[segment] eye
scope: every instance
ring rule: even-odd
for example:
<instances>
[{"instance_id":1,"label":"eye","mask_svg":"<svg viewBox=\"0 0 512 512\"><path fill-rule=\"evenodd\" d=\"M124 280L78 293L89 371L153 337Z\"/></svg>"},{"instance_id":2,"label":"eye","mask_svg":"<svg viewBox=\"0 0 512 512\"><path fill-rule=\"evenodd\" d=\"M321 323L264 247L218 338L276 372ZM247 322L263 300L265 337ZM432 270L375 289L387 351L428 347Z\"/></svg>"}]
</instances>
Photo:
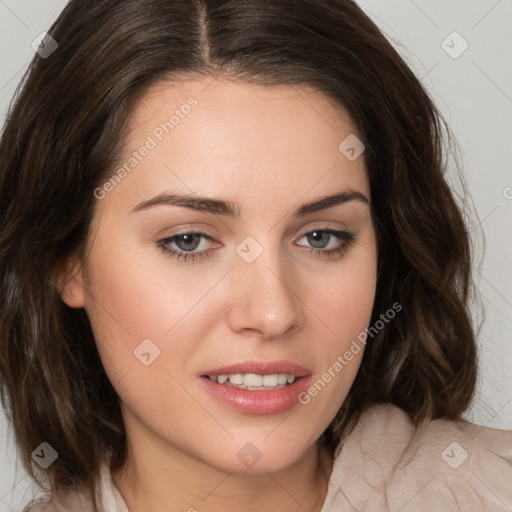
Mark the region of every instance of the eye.
<instances>
[{"instance_id":1,"label":"eye","mask_svg":"<svg viewBox=\"0 0 512 512\"><path fill-rule=\"evenodd\" d=\"M199 252L195 252L201 245L201 238L210 241L214 240L210 236L200 232L183 232L158 241L157 244L165 253L178 260L181 259L185 261L190 258L193 261L210 256L210 250L204 250ZM174 244L178 250L172 248L170 244Z\"/></svg>"},{"instance_id":2,"label":"eye","mask_svg":"<svg viewBox=\"0 0 512 512\"><path fill-rule=\"evenodd\" d=\"M157 246L165 253L177 260L188 261L193 262L209 256L213 249L205 249L203 240L210 242L214 241L212 237L202 232L182 232L160 240L157 242ZM356 240L355 234L344 231L340 231L327 228L316 228L304 234L299 240L305 239L313 247L305 247L301 244L297 244L308 252L312 253L321 257L334 258L342 256ZM327 249L328 245L333 245L334 241L334 247Z\"/></svg>"},{"instance_id":3,"label":"eye","mask_svg":"<svg viewBox=\"0 0 512 512\"><path fill-rule=\"evenodd\" d=\"M346 231L335 230L328 228L314 228L314 229L305 234L300 240L306 237L307 241L314 247L306 248L307 252L317 254L321 257L333 258L340 257L352 246L356 239L355 235ZM334 248L326 249L333 242L335 243ZM338 239L338 243L336 245L336 239Z\"/></svg>"}]
</instances>

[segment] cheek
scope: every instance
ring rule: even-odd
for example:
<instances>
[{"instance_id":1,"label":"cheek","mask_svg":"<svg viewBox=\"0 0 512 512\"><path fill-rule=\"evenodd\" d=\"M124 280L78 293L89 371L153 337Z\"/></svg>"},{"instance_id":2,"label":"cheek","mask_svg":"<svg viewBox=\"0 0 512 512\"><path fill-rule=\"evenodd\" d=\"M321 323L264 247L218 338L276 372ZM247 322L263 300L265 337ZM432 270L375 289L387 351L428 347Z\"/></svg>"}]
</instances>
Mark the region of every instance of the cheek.
<instances>
[{"instance_id":1,"label":"cheek","mask_svg":"<svg viewBox=\"0 0 512 512\"><path fill-rule=\"evenodd\" d=\"M324 309L330 317L331 325L337 336L344 342L351 340L367 327L371 317L375 294L375 273L370 269L363 270L365 271L349 273L341 278L337 287L332 290L332 302L327 301L323 305Z\"/></svg>"},{"instance_id":2,"label":"cheek","mask_svg":"<svg viewBox=\"0 0 512 512\"><path fill-rule=\"evenodd\" d=\"M216 272L198 272L194 265L178 264L157 247L133 243L133 235L120 233L119 227L111 230L121 234L116 237L104 236L109 230L105 225L102 237L97 238L90 254L87 276L87 286L94 296L88 305L93 314L97 313L108 322L121 324L117 326L135 337L154 335L162 336L187 314L215 282Z\"/></svg>"},{"instance_id":3,"label":"cheek","mask_svg":"<svg viewBox=\"0 0 512 512\"><path fill-rule=\"evenodd\" d=\"M354 249L343 261L338 267L334 265L330 271L317 279L313 276L308 280L307 289L305 296L311 298L311 307L324 327L325 341L330 350L344 350L368 326L373 308L376 289L376 256L373 242L371 238Z\"/></svg>"},{"instance_id":4,"label":"cheek","mask_svg":"<svg viewBox=\"0 0 512 512\"><path fill-rule=\"evenodd\" d=\"M316 324L322 334L315 344L315 354L321 362L303 403L321 409L325 418L332 418L342 404L357 374L365 348L365 330L369 325L373 308L376 288L376 256L373 236L363 239L357 249L348 254L340 265L328 275L322 275L320 280L309 279L305 293L311 298L310 307L317 317Z\"/></svg>"},{"instance_id":5,"label":"cheek","mask_svg":"<svg viewBox=\"0 0 512 512\"><path fill-rule=\"evenodd\" d=\"M366 271L347 274L329 286L329 292L316 297L314 310L320 312L319 317L322 323L329 327L321 330L325 334L316 340L315 355L319 362L316 373L312 377L311 385L299 398L300 402L310 414L317 418L319 423L324 429L333 420L346 398L357 374L364 354L365 344L362 335L370 322L375 292L375 274L370 266ZM315 434L320 436L322 428Z\"/></svg>"},{"instance_id":6,"label":"cheek","mask_svg":"<svg viewBox=\"0 0 512 512\"><path fill-rule=\"evenodd\" d=\"M149 339L158 348L153 348L159 364L166 363L166 367L172 367L168 360L168 348L172 345L173 360L186 361L194 349L195 338L193 333L209 320L202 303L208 303L210 308L215 306L205 296L218 279L219 272L211 272L199 279L191 266L184 265L178 269L156 248L152 250L123 246L123 239L97 237L89 255L86 277L87 298L85 308L89 317L99 352L106 371L114 382L131 369L141 366L135 353L143 341Z\"/></svg>"}]
</instances>

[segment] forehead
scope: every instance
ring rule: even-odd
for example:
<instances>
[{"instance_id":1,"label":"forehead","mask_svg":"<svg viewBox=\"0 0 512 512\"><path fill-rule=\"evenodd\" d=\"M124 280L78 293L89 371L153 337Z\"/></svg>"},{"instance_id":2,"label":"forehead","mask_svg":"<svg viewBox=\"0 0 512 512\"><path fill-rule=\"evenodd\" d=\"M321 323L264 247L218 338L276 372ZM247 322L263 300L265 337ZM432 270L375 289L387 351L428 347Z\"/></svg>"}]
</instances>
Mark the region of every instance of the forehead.
<instances>
[{"instance_id":1,"label":"forehead","mask_svg":"<svg viewBox=\"0 0 512 512\"><path fill-rule=\"evenodd\" d=\"M177 188L189 193L231 196L240 203L245 199L261 205L268 200L303 197L318 190L318 194L347 187L370 195L364 163L364 154L352 161L340 150L340 145L348 137L358 136L346 112L323 94L305 86L265 86L223 78L203 77L157 83L141 98L133 110L123 142L124 153L117 165L129 168L129 177L110 195L131 206L146 196Z\"/></svg>"}]
</instances>

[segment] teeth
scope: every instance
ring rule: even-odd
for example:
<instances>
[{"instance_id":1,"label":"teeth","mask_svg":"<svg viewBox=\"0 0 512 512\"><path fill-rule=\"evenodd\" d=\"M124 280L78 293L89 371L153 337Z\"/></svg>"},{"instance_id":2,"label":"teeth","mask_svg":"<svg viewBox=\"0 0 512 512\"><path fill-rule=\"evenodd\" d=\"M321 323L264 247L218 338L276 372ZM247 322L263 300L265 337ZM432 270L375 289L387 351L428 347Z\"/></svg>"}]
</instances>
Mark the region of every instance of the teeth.
<instances>
[{"instance_id":1,"label":"teeth","mask_svg":"<svg viewBox=\"0 0 512 512\"><path fill-rule=\"evenodd\" d=\"M274 387L278 385L279 383L279 376L277 375L266 375L262 377L262 385L267 387L268 386Z\"/></svg>"},{"instance_id":2,"label":"teeth","mask_svg":"<svg viewBox=\"0 0 512 512\"><path fill-rule=\"evenodd\" d=\"M249 374L245 374L243 377L243 384L248 387L261 387L263 382L263 378L261 375ZM231 383L231 379L230 377L230 381Z\"/></svg>"},{"instance_id":3,"label":"teeth","mask_svg":"<svg viewBox=\"0 0 512 512\"><path fill-rule=\"evenodd\" d=\"M281 386L282 385L287 383L287 378L288 378L287 374L279 374L278 377L278 382Z\"/></svg>"},{"instance_id":4,"label":"teeth","mask_svg":"<svg viewBox=\"0 0 512 512\"><path fill-rule=\"evenodd\" d=\"M296 376L291 374L286 374L260 375L248 373L249 374L236 374L213 376L208 377L212 382L239 387L243 389L279 389L286 386L287 384L291 384L296 380Z\"/></svg>"},{"instance_id":5,"label":"teeth","mask_svg":"<svg viewBox=\"0 0 512 512\"><path fill-rule=\"evenodd\" d=\"M235 385L239 385L244 384L244 378L243 374L232 374L228 376L230 382Z\"/></svg>"}]
</instances>

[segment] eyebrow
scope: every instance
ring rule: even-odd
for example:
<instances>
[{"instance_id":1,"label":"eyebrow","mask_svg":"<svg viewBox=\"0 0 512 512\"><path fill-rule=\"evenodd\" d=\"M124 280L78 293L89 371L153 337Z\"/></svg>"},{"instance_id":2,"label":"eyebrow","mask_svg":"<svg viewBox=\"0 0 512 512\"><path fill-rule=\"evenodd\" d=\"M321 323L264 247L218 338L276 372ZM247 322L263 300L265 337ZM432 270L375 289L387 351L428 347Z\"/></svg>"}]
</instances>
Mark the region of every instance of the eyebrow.
<instances>
[{"instance_id":1,"label":"eyebrow","mask_svg":"<svg viewBox=\"0 0 512 512\"><path fill-rule=\"evenodd\" d=\"M226 216L234 218L239 218L241 213L241 208L239 204L229 201L195 195L179 192L167 192L144 201L138 204L132 209L130 213L138 212L161 206L179 206L207 213ZM293 216L300 217L352 201L357 201L369 205L371 201L361 192L356 190L348 189L331 195L325 196L317 200L303 204L292 212Z\"/></svg>"}]
</instances>

